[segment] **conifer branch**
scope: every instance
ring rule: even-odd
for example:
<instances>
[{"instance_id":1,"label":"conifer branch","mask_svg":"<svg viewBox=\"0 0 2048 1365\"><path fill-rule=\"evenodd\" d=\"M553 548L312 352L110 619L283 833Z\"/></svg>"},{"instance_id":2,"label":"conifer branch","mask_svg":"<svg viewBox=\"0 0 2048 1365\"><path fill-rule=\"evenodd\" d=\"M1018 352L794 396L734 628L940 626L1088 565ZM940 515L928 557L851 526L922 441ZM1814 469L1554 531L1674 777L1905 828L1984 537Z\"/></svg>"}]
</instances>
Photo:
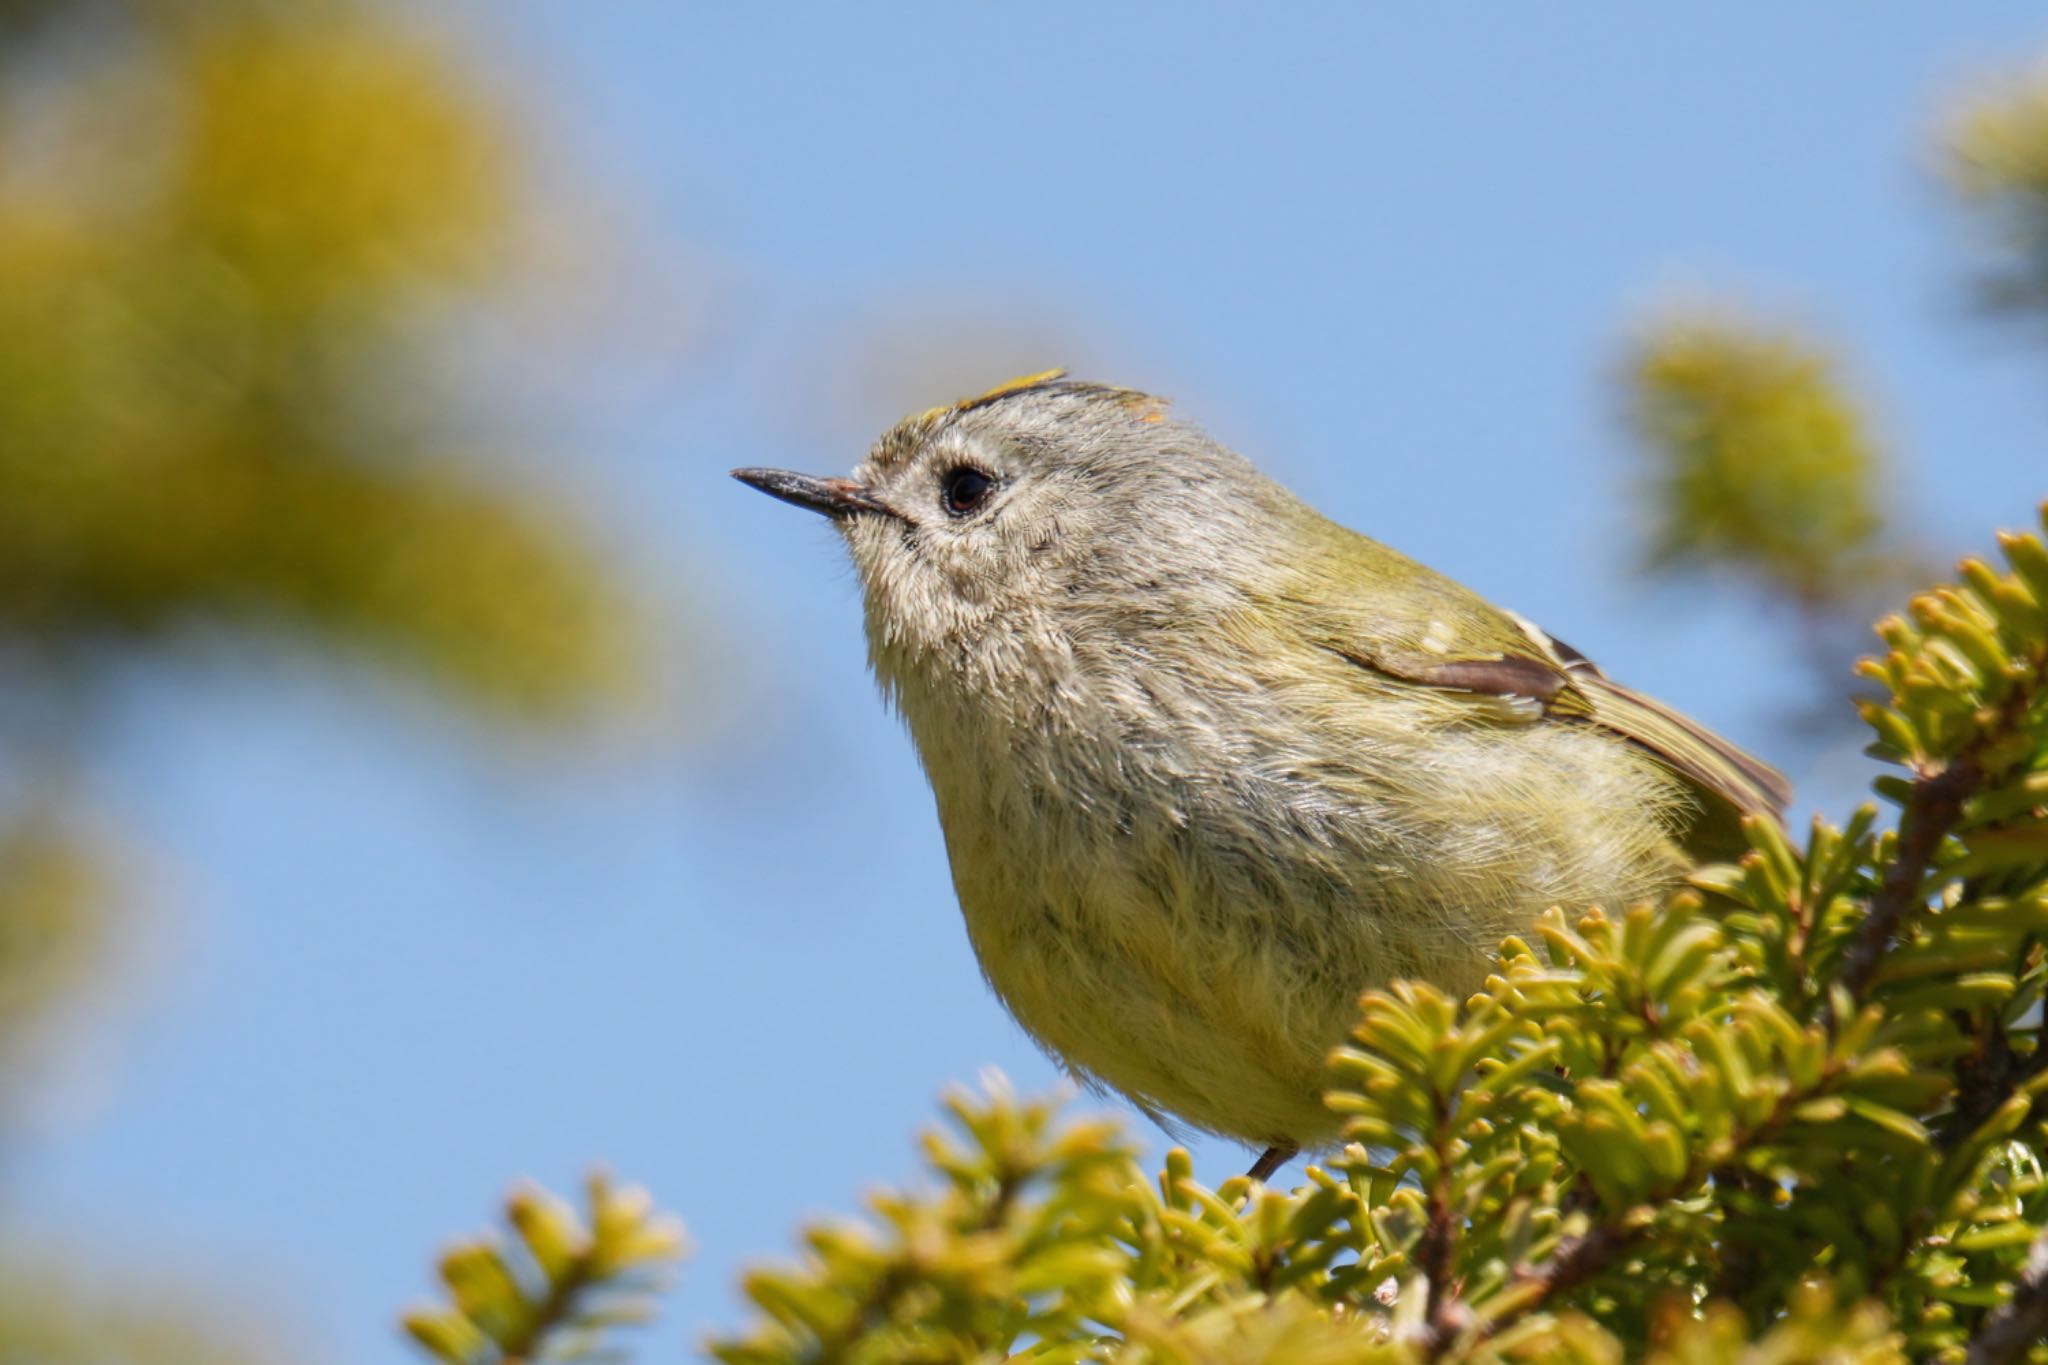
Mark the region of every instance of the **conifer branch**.
<instances>
[{"instance_id":1,"label":"conifer branch","mask_svg":"<svg viewBox=\"0 0 2048 1365\"><path fill-rule=\"evenodd\" d=\"M1642 1236L1642 1227L1626 1227L1616 1223L1606 1223L1564 1243L1531 1278L1540 1292L1530 1307L1553 1300L1558 1296L1577 1288L1610 1267L1618 1257L1635 1246Z\"/></svg>"},{"instance_id":2,"label":"conifer branch","mask_svg":"<svg viewBox=\"0 0 2048 1365\"><path fill-rule=\"evenodd\" d=\"M1856 935L1844 955L1841 979L1853 999L1862 999L1881 960L1907 916L1925 905L1923 890L1937 851L1961 818L1964 804L1979 788L1984 776L1977 757L1979 745L1974 745L1938 769L1921 773L1915 780L1913 796L1902 817L1896 853ZM1978 744L1990 741L1988 731Z\"/></svg>"},{"instance_id":3,"label":"conifer branch","mask_svg":"<svg viewBox=\"0 0 2048 1365\"><path fill-rule=\"evenodd\" d=\"M1427 1350L1433 1359L1454 1339L1465 1314L1452 1281L1456 1259L1456 1241L1460 1219L1451 1204L1451 1184L1454 1168L1448 1135L1450 1117L1439 1102L1430 1135L1434 1169L1428 1182L1428 1217L1415 1256L1426 1285L1424 1312Z\"/></svg>"},{"instance_id":4,"label":"conifer branch","mask_svg":"<svg viewBox=\"0 0 2048 1365\"><path fill-rule=\"evenodd\" d=\"M581 1220L562 1202L535 1188L518 1189L507 1201L505 1217L513 1236L492 1235L455 1245L441 1258L439 1270L449 1303L407 1313L402 1326L418 1345L444 1365L512 1365L589 1353L612 1326L648 1318L686 1248L680 1224L656 1211L642 1190L616 1189L599 1173L587 1181L588 1221Z\"/></svg>"},{"instance_id":5,"label":"conifer branch","mask_svg":"<svg viewBox=\"0 0 2048 1365\"><path fill-rule=\"evenodd\" d=\"M1902 818L1896 853L1856 935L1844 955L1841 980L1854 998L1861 999L1867 992L1880 961L1907 917L1925 907L1924 887L1941 844L1959 825L1967 802L1983 788L1986 778L1982 754L2007 742L2022 723L2035 696L2032 688L2014 687L2000 706L1995 721L1985 727L1962 751L1944 765L1918 775Z\"/></svg>"},{"instance_id":6,"label":"conifer branch","mask_svg":"<svg viewBox=\"0 0 2048 1365\"><path fill-rule=\"evenodd\" d=\"M1969 586L1937 589L1914 600L1912 626L1895 617L1879 625L1892 650L1888 659L1865 661L1863 673L1888 685L1891 704L1866 703L1863 712L1879 733L1881 748L1915 771L1903 798L1900 831L1879 885L1843 954L1839 982L1853 1001L1867 998L1910 919L1926 914L1942 848L1953 835L1964 841L1966 856L1948 863L1942 875L1962 888L1954 909L1967 913L2000 889L2024 889L2048 858L2039 848L2045 795L2040 792L2044 692L2048 692L2048 552L2037 535L2000 536L2011 571L2003 574L1978 560L1961 566ZM2014 1051L2000 1012L1979 1008L1955 1013L1972 1045L1958 1054L1951 1068L1955 1084L1950 1110L1939 1125L1939 1144L1946 1151L1964 1142L2040 1070L2048 1054L2037 1042L2029 1055ZM2012 841L2018 856L2001 851L2001 841ZM2007 957L2017 975L2025 966Z\"/></svg>"}]
</instances>

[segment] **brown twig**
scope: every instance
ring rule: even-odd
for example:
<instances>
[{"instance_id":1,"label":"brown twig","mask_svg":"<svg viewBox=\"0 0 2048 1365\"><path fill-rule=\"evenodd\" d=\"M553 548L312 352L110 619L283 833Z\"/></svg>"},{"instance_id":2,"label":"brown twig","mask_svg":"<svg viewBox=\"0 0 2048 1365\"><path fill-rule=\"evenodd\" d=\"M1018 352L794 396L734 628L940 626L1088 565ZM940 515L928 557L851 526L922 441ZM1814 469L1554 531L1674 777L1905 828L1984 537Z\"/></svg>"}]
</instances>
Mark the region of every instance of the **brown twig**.
<instances>
[{"instance_id":1,"label":"brown twig","mask_svg":"<svg viewBox=\"0 0 2048 1365\"><path fill-rule=\"evenodd\" d=\"M1455 1240L1460 1220L1451 1205L1449 1186L1451 1167L1447 1127L1449 1120L1439 1096L1431 1137L1436 1163L1428 1194L1428 1219L1416 1250L1416 1261L1427 1283L1424 1317L1429 1337L1425 1347L1432 1358L1444 1350L1457 1335L1460 1300L1449 1284L1455 1260Z\"/></svg>"},{"instance_id":2,"label":"brown twig","mask_svg":"<svg viewBox=\"0 0 2048 1365\"><path fill-rule=\"evenodd\" d=\"M1538 1265L1517 1270L1513 1283L1517 1291L1515 1308L1483 1324L1478 1336L1491 1338L1534 1311L1539 1311L1560 1295L1565 1294L1598 1275L1643 1238L1647 1225L1625 1226L1611 1223L1597 1225L1580 1235L1562 1240L1550 1256ZM1456 1299L1442 1306L1431 1320L1429 1348L1433 1358L1451 1347L1473 1316Z\"/></svg>"},{"instance_id":3,"label":"brown twig","mask_svg":"<svg viewBox=\"0 0 2048 1365\"><path fill-rule=\"evenodd\" d=\"M2037 648L2023 656L2024 676L2014 679L1994 712L1944 765L1923 765L1916 771L1913 793L1902 816L1895 856L1863 922L1844 956L1841 980L1854 998L1862 999L1888 946L1907 915L1925 904L1924 887L1935 853L1960 820L1964 805L1985 782L1984 756L2023 726L2048 674L2048 648Z\"/></svg>"},{"instance_id":4,"label":"brown twig","mask_svg":"<svg viewBox=\"0 0 2048 1365\"><path fill-rule=\"evenodd\" d=\"M1959 1058L1954 1068L1957 1085L1952 1109L1942 1124L1936 1141L1946 1151L1969 1137L2000 1108L2019 1085L2037 1073L2048 1056L2048 1050L2038 1047L2025 1057L2015 1051L2001 1019L1993 1015L1981 1031L1970 1026L1975 1022L1966 1020L1963 1026L1976 1036L1977 1048Z\"/></svg>"},{"instance_id":5,"label":"brown twig","mask_svg":"<svg viewBox=\"0 0 2048 1365\"><path fill-rule=\"evenodd\" d=\"M547 1294L520 1329L499 1344L503 1365L523 1365L539 1351L553 1333L578 1316L579 1300L603 1280L594 1267L595 1245L574 1257L558 1278L552 1280Z\"/></svg>"},{"instance_id":6,"label":"brown twig","mask_svg":"<svg viewBox=\"0 0 2048 1365\"><path fill-rule=\"evenodd\" d=\"M1642 1235L1641 1228L1625 1228L1605 1223L1561 1244L1559 1248L1532 1277L1542 1286L1540 1300L1546 1300L1570 1291L1605 1269L1616 1257L1633 1247Z\"/></svg>"},{"instance_id":7,"label":"brown twig","mask_svg":"<svg viewBox=\"0 0 2048 1365\"><path fill-rule=\"evenodd\" d=\"M1916 778L1913 794L1902 817L1896 853L1857 933L1844 955L1841 981L1855 999L1864 997L1882 957L1909 911L1924 905L1923 888L1937 850L1960 819L1964 803L1980 786L1984 776L1977 752L1996 732L1988 729L1941 768L1923 772Z\"/></svg>"},{"instance_id":8,"label":"brown twig","mask_svg":"<svg viewBox=\"0 0 2048 1365\"><path fill-rule=\"evenodd\" d=\"M1966 1356L1966 1365L1997 1365L2024 1360L2032 1347L2048 1336L2048 1230L2031 1243L2024 1271L2014 1284L2011 1298L1988 1315L1972 1340Z\"/></svg>"}]
</instances>

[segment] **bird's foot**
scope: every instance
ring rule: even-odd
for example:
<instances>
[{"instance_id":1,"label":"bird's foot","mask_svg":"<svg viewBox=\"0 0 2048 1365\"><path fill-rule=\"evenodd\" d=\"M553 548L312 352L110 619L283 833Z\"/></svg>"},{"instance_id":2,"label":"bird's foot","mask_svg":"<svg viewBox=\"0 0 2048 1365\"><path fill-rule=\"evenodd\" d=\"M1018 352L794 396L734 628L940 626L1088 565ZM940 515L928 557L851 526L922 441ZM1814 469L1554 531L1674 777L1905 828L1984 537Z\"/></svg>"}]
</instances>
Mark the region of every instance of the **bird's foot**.
<instances>
[{"instance_id":1,"label":"bird's foot","mask_svg":"<svg viewBox=\"0 0 2048 1365\"><path fill-rule=\"evenodd\" d=\"M1246 1174L1250 1179L1264 1183L1282 1166L1300 1152L1298 1144L1287 1142L1271 1146L1254 1162Z\"/></svg>"}]
</instances>

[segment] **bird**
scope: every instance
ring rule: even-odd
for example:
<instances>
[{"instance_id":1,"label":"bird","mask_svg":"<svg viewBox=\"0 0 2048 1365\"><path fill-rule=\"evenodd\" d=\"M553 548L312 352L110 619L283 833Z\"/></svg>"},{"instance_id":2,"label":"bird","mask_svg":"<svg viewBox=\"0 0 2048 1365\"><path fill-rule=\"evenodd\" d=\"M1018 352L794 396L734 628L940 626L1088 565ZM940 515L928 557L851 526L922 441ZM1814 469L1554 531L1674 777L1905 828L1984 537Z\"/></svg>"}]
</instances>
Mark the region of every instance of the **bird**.
<instances>
[{"instance_id":1,"label":"bird","mask_svg":"<svg viewBox=\"0 0 2048 1365\"><path fill-rule=\"evenodd\" d=\"M830 519L860 578L870 666L885 698L904 720L930 784L966 931L987 984L1026 1032L1083 1084L1121 1094L1147 1115L1263 1148L1248 1174L1266 1181L1293 1155L1334 1145L1342 1125L1321 1100L1326 1056L1348 1036L1362 992L1406 976L1461 990L1481 980L1496 946L1553 906L1625 906L1661 895L1700 862L1739 854L1743 817L1779 818L1791 794L1779 773L1675 710L1609 678L1580 651L1395 549L1330 521L1154 396L1049 370L907 418L882 435L848 477L734 469L742 483Z\"/></svg>"}]
</instances>

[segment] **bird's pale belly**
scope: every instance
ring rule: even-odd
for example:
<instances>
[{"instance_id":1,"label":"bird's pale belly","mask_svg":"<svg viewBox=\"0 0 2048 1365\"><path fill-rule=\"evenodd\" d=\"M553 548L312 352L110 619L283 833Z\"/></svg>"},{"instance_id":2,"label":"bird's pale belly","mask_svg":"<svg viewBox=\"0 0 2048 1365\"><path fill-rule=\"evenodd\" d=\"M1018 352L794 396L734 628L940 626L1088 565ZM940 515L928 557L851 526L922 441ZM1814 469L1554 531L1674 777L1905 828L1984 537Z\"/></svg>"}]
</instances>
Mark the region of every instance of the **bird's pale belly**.
<instances>
[{"instance_id":1,"label":"bird's pale belly","mask_svg":"<svg viewBox=\"0 0 2048 1365\"><path fill-rule=\"evenodd\" d=\"M971 871L962 882L962 909L985 976L1013 1014L1040 1044L1084 1079L1121 1092L1158 1117L1174 1116L1206 1129L1260 1144L1291 1140L1309 1145L1334 1134L1335 1124L1319 1100L1325 1056L1344 1036L1367 977L1349 979L1248 934L1257 917L1248 914L1236 930L1187 918L1127 887L1049 888L1040 898L978 893Z\"/></svg>"},{"instance_id":2,"label":"bird's pale belly","mask_svg":"<svg viewBox=\"0 0 2048 1365\"><path fill-rule=\"evenodd\" d=\"M1499 938L1524 929L1550 903L1620 905L1656 890L1671 871L1645 853L1659 837L1659 787L1616 745L1589 750L1589 782L1560 787L1555 802L1522 804L1520 822L1493 830L1482 816L1428 830L1402 824L1363 797L1333 818L1326 801L1309 811L1223 781L1172 811L1111 813L1105 802L1025 799L982 783L939 792L957 892L983 972L1015 1017L1046 1049L1084 1078L1121 1092L1147 1110L1253 1143L1316 1146L1336 1140L1339 1122L1321 1103L1327 1054L1347 1036L1361 992L1407 975L1454 990L1475 984ZM1586 856L1580 793L1596 790L1596 775L1639 808L1606 815L1636 825L1607 855ZM1504 876L1499 851L1513 849L1520 877Z\"/></svg>"},{"instance_id":3,"label":"bird's pale belly","mask_svg":"<svg viewBox=\"0 0 2048 1365\"><path fill-rule=\"evenodd\" d=\"M1338 1122L1321 1103L1327 1052L1345 1038L1361 991L1401 974L1448 982L1474 980L1485 958L1474 941L1389 924L1370 880L1399 876L1393 868L1355 869L1355 880L1322 859L1299 863L1183 830L1177 838L1126 832L1096 840L1060 830L1047 847L1012 823L1010 839L953 849L955 878L971 940L990 984L1028 1032L1082 1077L1121 1092L1150 1111L1257 1144L1293 1142L1309 1148L1336 1138ZM1075 848L1090 847L1092 856L1076 861Z\"/></svg>"}]
</instances>

